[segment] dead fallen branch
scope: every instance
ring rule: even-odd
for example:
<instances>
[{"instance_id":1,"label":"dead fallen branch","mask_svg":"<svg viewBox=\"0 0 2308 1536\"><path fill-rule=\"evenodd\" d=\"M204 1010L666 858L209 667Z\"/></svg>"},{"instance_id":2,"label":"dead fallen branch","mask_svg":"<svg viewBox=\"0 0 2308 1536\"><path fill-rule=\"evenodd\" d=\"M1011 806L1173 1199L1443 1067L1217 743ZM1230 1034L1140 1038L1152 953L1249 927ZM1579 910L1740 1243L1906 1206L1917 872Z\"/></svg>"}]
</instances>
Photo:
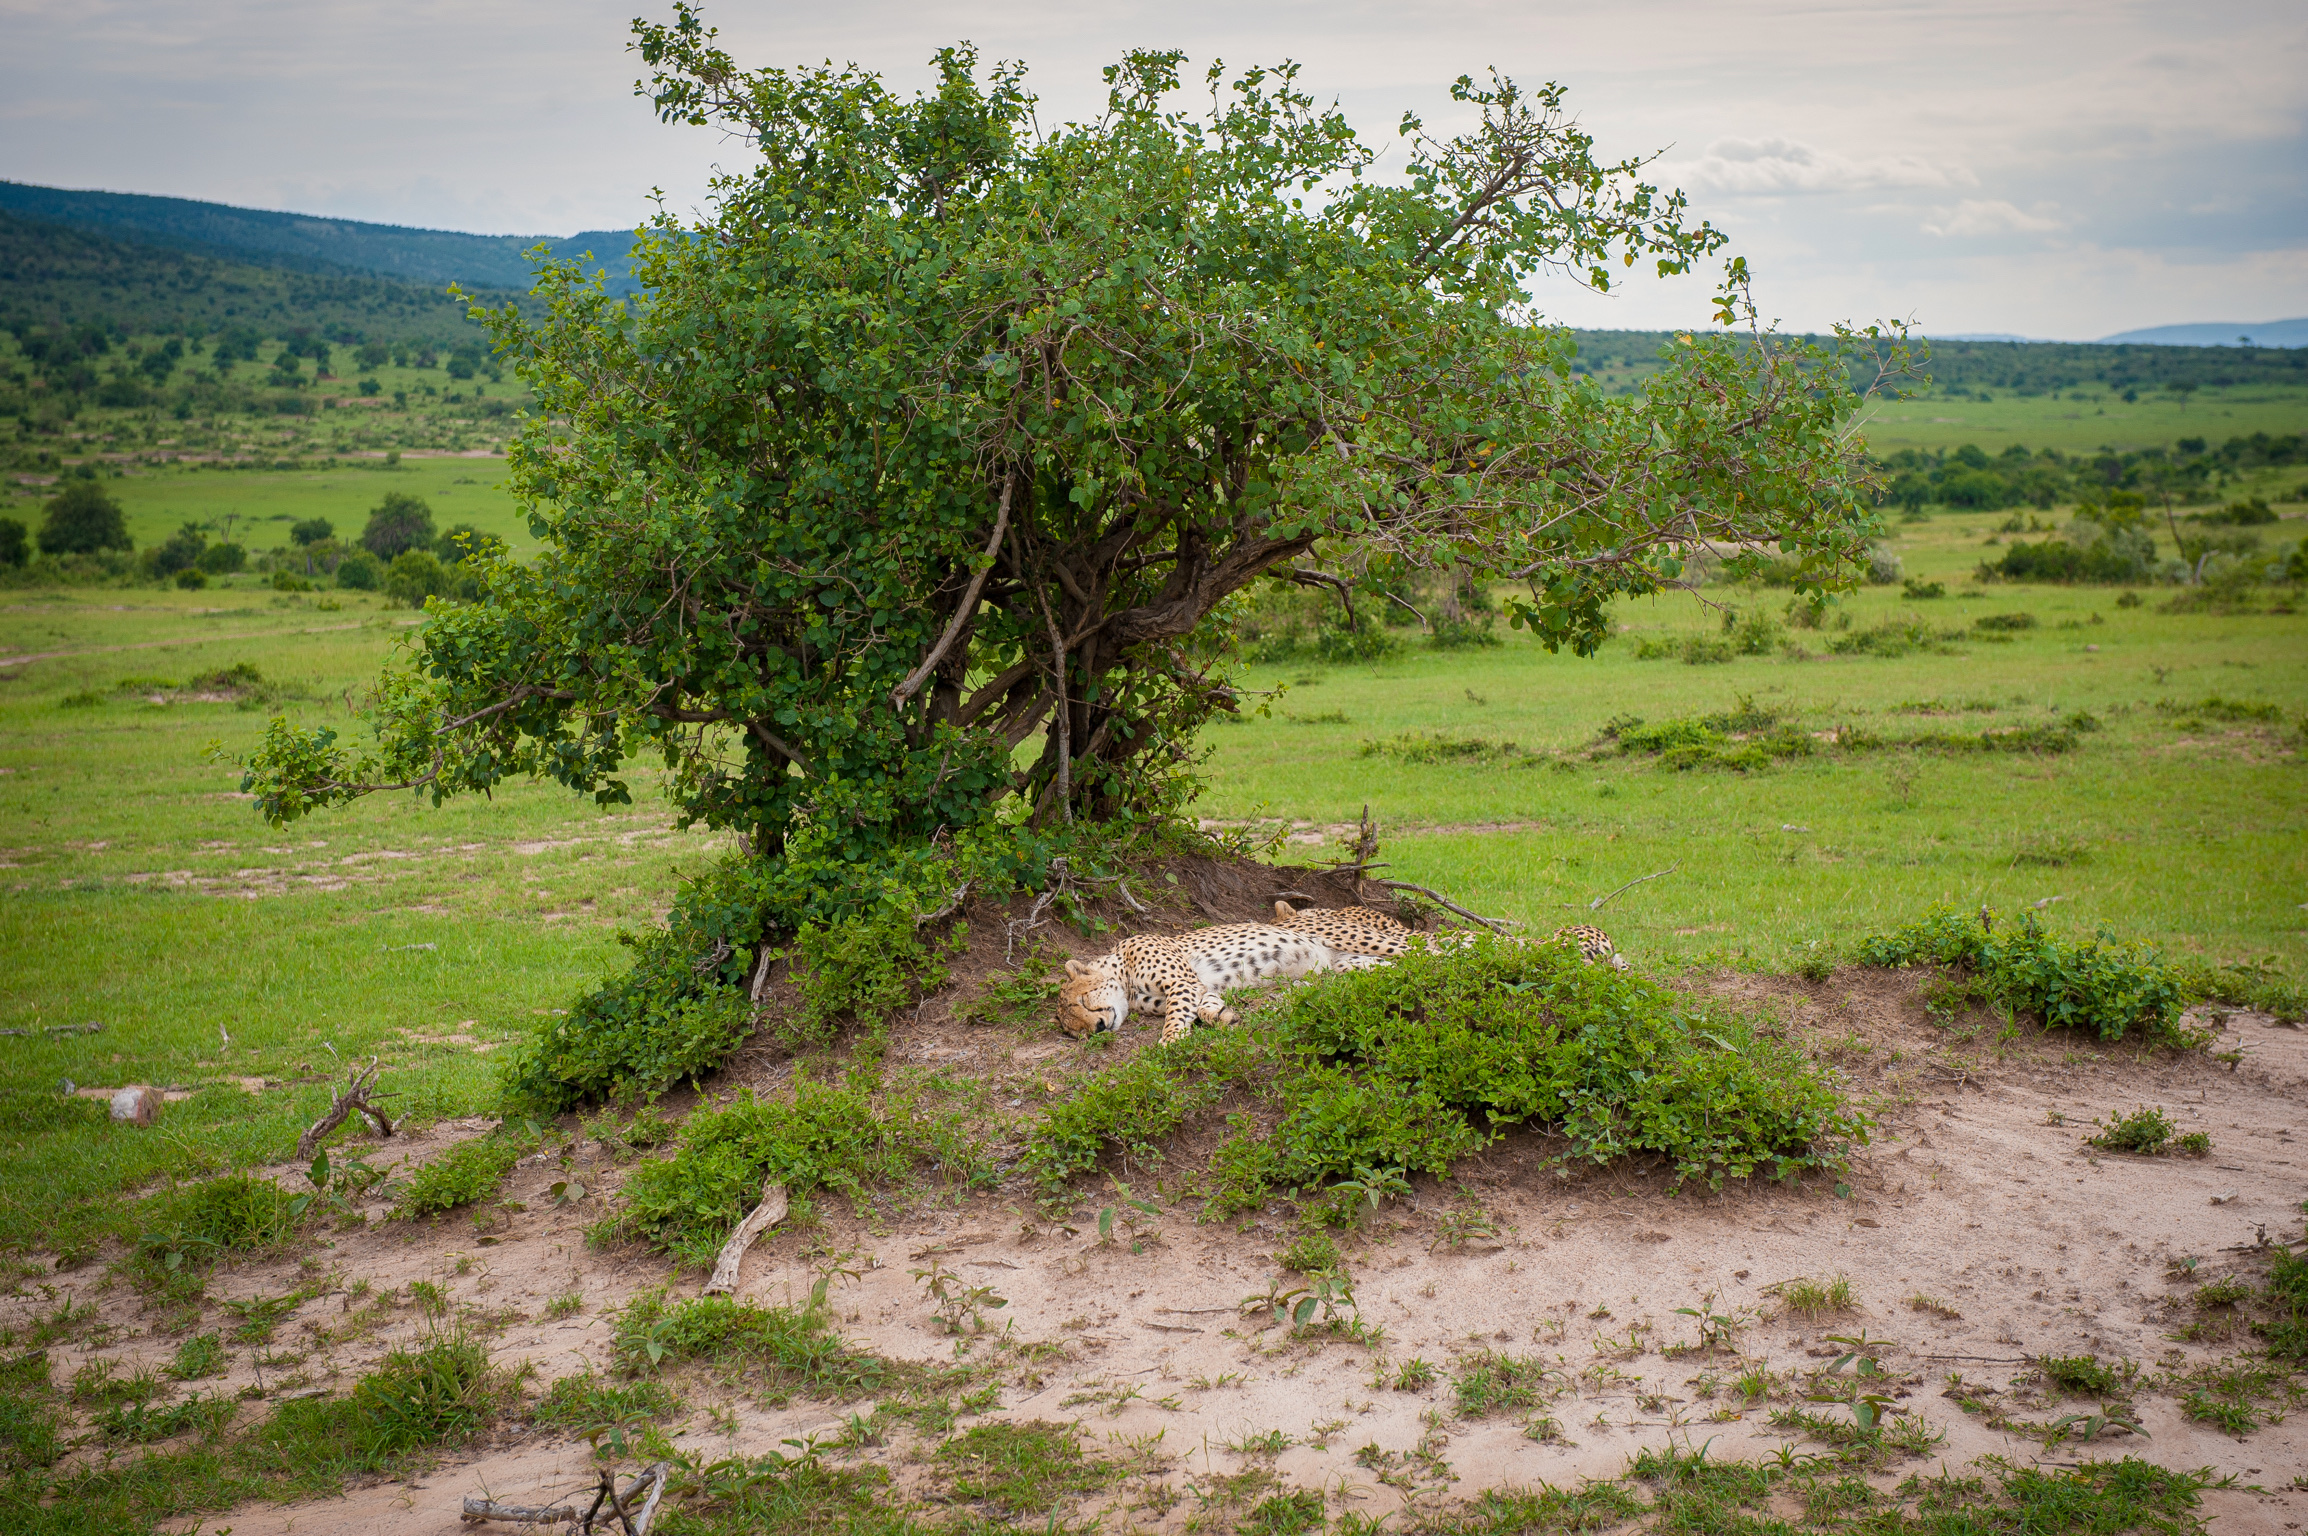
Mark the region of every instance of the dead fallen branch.
<instances>
[{"instance_id":1,"label":"dead fallen branch","mask_svg":"<svg viewBox=\"0 0 2308 1536\"><path fill-rule=\"evenodd\" d=\"M720 1251L713 1272L704 1289L705 1295L726 1294L734 1291L744 1255L761 1233L785 1217L789 1207L787 1192L782 1183L765 1183L760 1203L738 1224Z\"/></svg>"},{"instance_id":2,"label":"dead fallen branch","mask_svg":"<svg viewBox=\"0 0 2308 1536\"><path fill-rule=\"evenodd\" d=\"M466 1523L502 1522L524 1524L550 1524L575 1523L579 1517L575 1508L569 1505L535 1506L510 1504L479 1497L468 1496L463 1502L461 1518Z\"/></svg>"},{"instance_id":3,"label":"dead fallen branch","mask_svg":"<svg viewBox=\"0 0 2308 1536\"><path fill-rule=\"evenodd\" d=\"M311 1158L321 1141L354 1113L360 1114L382 1137L393 1135L393 1123L373 1101L373 1090L381 1070L378 1059L374 1057L366 1068L352 1068L346 1089L334 1090L332 1108L301 1135L294 1154L297 1161L302 1162Z\"/></svg>"},{"instance_id":4,"label":"dead fallen branch","mask_svg":"<svg viewBox=\"0 0 2308 1536\"><path fill-rule=\"evenodd\" d=\"M1589 910L1598 910L1616 896L1635 886L1676 872L1680 867L1680 862L1666 869L1632 880L1587 904Z\"/></svg>"},{"instance_id":5,"label":"dead fallen branch","mask_svg":"<svg viewBox=\"0 0 2308 1536\"><path fill-rule=\"evenodd\" d=\"M1505 934L1507 930L1505 921L1486 918L1459 905L1431 889L1406 882L1375 879L1370 882L1388 890L1410 892L1430 900L1457 915L1487 928L1495 933Z\"/></svg>"}]
</instances>

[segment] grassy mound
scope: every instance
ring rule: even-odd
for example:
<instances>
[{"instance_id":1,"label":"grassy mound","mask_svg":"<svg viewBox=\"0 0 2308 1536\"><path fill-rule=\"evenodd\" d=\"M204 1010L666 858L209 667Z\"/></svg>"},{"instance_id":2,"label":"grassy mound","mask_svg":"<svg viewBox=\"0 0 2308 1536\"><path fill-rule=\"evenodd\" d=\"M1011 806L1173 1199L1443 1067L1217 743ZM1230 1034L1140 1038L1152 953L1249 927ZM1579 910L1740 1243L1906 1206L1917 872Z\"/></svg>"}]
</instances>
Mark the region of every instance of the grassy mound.
<instances>
[{"instance_id":1,"label":"grassy mound","mask_svg":"<svg viewBox=\"0 0 2308 1536\"><path fill-rule=\"evenodd\" d=\"M1258 1106L1235 1114L1204 1179L1215 1209L1245 1209L1276 1193L1411 1171L1440 1175L1513 1123L1551 1127L1568 1139L1561 1156L1601 1162L1636 1153L1669 1160L1676 1180L1788 1175L1835 1162L1867 1129L1812 1062L1742 1022L1640 978L1585 964L1567 947L1484 939L1412 954L1385 968L1326 976L1291 990L1232 1034L1200 1034L1174 1047L1156 1047L1098 1077L1048 1116L1030 1139L1024 1163L1051 1197L1117 1147L1142 1155L1189 1117L1239 1088Z\"/></svg>"}]
</instances>

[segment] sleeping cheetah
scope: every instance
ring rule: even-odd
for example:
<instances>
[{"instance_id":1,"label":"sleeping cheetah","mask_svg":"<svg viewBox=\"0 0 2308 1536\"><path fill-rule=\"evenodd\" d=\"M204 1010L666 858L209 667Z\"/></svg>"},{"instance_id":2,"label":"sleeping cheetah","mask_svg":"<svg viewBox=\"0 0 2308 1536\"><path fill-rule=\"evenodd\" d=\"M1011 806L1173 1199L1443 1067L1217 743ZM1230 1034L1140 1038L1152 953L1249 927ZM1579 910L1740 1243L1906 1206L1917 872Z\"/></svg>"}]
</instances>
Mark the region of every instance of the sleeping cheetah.
<instances>
[{"instance_id":1,"label":"sleeping cheetah","mask_svg":"<svg viewBox=\"0 0 2308 1536\"><path fill-rule=\"evenodd\" d=\"M1629 967L1626 959L1618 953L1611 938L1599 929L1588 925L1581 924L1566 926L1555 931L1549 938L1549 943L1569 943L1575 946L1586 963L1607 962L1612 968L1624 971Z\"/></svg>"},{"instance_id":2,"label":"sleeping cheetah","mask_svg":"<svg viewBox=\"0 0 2308 1536\"><path fill-rule=\"evenodd\" d=\"M1277 924L1284 926L1305 926L1322 935L1364 933L1391 936L1393 943L1381 952L1398 955L1407 946L1408 930L1391 918L1367 908L1298 911L1279 899L1275 905ZM1588 964L1603 962L1619 970L1628 969L1626 959L1617 952L1613 940L1599 928L1584 924L1559 927L1549 938L1550 943L1571 943ZM1429 943L1450 943L1451 935Z\"/></svg>"},{"instance_id":3,"label":"sleeping cheetah","mask_svg":"<svg viewBox=\"0 0 2308 1536\"><path fill-rule=\"evenodd\" d=\"M1294 913L1278 924L1231 924L1202 929L1180 937L1133 935L1108 955L1089 961L1069 959L1059 998L1060 1026L1079 1039L1101 1030L1119 1030L1130 1012L1163 1012L1165 1044L1184 1038L1198 1020L1231 1024L1236 1017L1221 996L1223 989L1278 977L1298 977L1326 970L1365 968L1406 950L1411 935L1402 925L1377 913L1358 908ZM1278 901L1278 917L1291 909Z\"/></svg>"}]
</instances>

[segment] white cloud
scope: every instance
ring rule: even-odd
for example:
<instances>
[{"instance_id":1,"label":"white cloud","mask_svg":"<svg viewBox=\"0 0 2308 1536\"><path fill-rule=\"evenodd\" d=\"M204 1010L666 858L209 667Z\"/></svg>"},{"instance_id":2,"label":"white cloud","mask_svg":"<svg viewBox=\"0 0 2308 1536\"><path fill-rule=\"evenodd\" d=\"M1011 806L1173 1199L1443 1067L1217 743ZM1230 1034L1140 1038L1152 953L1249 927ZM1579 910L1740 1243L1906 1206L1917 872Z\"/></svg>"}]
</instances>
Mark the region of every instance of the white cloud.
<instances>
[{"instance_id":1,"label":"white cloud","mask_svg":"<svg viewBox=\"0 0 2308 1536\"><path fill-rule=\"evenodd\" d=\"M1977 179L1967 167L1938 165L1913 155L1887 155L1854 159L1792 139L1778 137L1760 140L1729 138L1716 141L1696 161L1662 166L1660 171L1690 188L1732 193L1763 194L1842 192L1877 188L1946 188L1977 185Z\"/></svg>"},{"instance_id":2,"label":"white cloud","mask_svg":"<svg viewBox=\"0 0 2308 1536\"><path fill-rule=\"evenodd\" d=\"M1972 200L1966 199L1949 208L1938 209L1920 225L1924 232L1938 236L1960 238L2012 233L2036 233L2053 231L2064 227L2061 221L2042 212L2028 213L2006 200Z\"/></svg>"}]
</instances>

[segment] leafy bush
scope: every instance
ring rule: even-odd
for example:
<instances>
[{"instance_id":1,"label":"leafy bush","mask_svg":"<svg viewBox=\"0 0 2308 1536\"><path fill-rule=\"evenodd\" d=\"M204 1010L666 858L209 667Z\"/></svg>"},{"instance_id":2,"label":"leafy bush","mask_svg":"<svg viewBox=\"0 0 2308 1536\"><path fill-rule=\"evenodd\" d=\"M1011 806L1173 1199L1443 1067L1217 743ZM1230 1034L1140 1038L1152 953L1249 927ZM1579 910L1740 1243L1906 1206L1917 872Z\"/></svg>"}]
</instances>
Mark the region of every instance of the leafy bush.
<instances>
[{"instance_id":1,"label":"leafy bush","mask_svg":"<svg viewBox=\"0 0 2308 1536\"><path fill-rule=\"evenodd\" d=\"M2147 580L2156 568L2153 538L2137 527L2107 526L2084 518L2070 525L2066 539L2047 539L2035 545L2016 541L1997 562L1981 562L1979 578L2040 582L2118 584Z\"/></svg>"},{"instance_id":2,"label":"leafy bush","mask_svg":"<svg viewBox=\"0 0 2308 1536\"><path fill-rule=\"evenodd\" d=\"M1419 949L1384 968L1322 976L1292 989L1242 1031L1201 1031L1093 1077L1031 1134L1022 1162L1051 1197L1117 1144L1141 1159L1158 1155L1155 1143L1241 1086L1271 1106L1270 1130L1249 1113L1235 1113L1205 1175L1205 1188L1219 1211L1250 1208L1278 1189L1307 1189L1386 1169L1440 1174L1492 1140L1498 1125L1528 1121L1558 1128L1571 1142L1566 1157L1603 1161L1651 1151L1670 1161L1676 1182L1791 1173L1832 1163L1866 1127L1799 1053L1648 981L1583 962L1564 946L1514 944L1485 936L1435 951Z\"/></svg>"},{"instance_id":3,"label":"leafy bush","mask_svg":"<svg viewBox=\"0 0 2308 1536\"><path fill-rule=\"evenodd\" d=\"M2137 1027L2152 1040L2180 1043L2179 1013L2194 994L2183 971L2166 963L2152 947L2119 940L2104 929L2095 940L2074 945L2048 934L2031 912L1999 932L1978 917L1939 907L1921 921L1863 941L1856 957L1864 964L1899 968L1927 962L1968 972L1970 989L1979 997L2036 1016L2048 1027L2085 1029L2112 1041Z\"/></svg>"},{"instance_id":4,"label":"leafy bush","mask_svg":"<svg viewBox=\"0 0 2308 1536\"><path fill-rule=\"evenodd\" d=\"M381 562L364 550L356 550L344 556L335 569L335 585L342 590L376 591L382 581L384 568Z\"/></svg>"},{"instance_id":5,"label":"leafy bush","mask_svg":"<svg viewBox=\"0 0 2308 1536\"><path fill-rule=\"evenodd\" d=\"M1613 720L1600 733L1624 755L1657 755L1663 767L1681 771L1703 768L1748 771L1768 766L1771 761L1811 755L1817 747L1811 737L1789 724L1783 711L1756 707L1750 696L1743 696L1737 709L1709 716L1680 718L1649 724L1634 716Z\"/></svg>"},{"instance_id":6,"label":"leafy bush","mask_svg":"<svg viewBox=\"0 0 2308 1536\"><path fill-rule=\"evenodd\" d=\"M1385 755L1406 764L1423 764L1500 762L1525 752L1519 744L1510 740L1406 732L1392 738L1363 741L1359 754L1365 757Z\"/></svg>"},{"instance_id":7,"label":"leafy bush","mask_svg":"<svg viewBox=\"0 0 2308 1536\"><path fill-rule=\"evenodd\" d=\"M150 1198L141 1209L136 1261L170 1275L182 1272L199 1273L223 1253L261 1250L280 1246L294 1238L310 1204L309 1198L292 1194L269 1181L246 1175L234 1175L182 1187Z\"/></svg>"},{"instance_id":8,"label":"leafy bush","mask_svg":"<svg viewBox=\"0 0 2308 1536\"><path fill-rule=\"evenodd\" d=\"M556 1381L534 1408L533 1418L540 1427L558 1429L583 1438L604 1433L634 1422L667 1419L680 1410L680 1397L658 1382L644 1381L621 1387L608 1385L589 1371Z\"/></svg>"},{"instance_id":9,"label":"leafy bush","mask_svg":"<svg viewBox=\"0 0 2308 1536\"><path fill-rule=\"evenodd\" d=\"M2127 1358L2112 1364L2102 1362L2098 1356L2089 1354L2075 1357L2043 1357L2037 1360L2037 1368L2051 1384L2068 1394L2105 1400L2126 1397L2139 1374L2138 1363Z\"/></svg>"},{"instance_id":10,"label":"leafy bush","mask_svg":"<svg viewBox=\"0 0 2308 1536\"><path fill-rule=\"evenodd\" d=\"M1500 647L1504 642L1495 629L1495 618L1488 613L1472 619L1453 619L1443 616L1436 617L1427 640L1428 647L1438 650L1449 650Z\"/></svg>"},{"instance_id":11,"label":"leafy bush","mask_svg":"<svg viewBox=\"0 0 2308 1536\"><path fill-rule=\"evenodd\" d=\"M462 1142L411 1173L403 1182L392 1215L397 1220L446 1212L489 1197L523 1154L524 1144L502 1129L489 1135Z\"/></svg>"},{"instance_id":12,"label":"leafy bush","mask_svg":"<svg viewBox=\"0 0 2308 1536\"><path fill-rule=\"evenodd\" d=\"M392 562L405 551L430 547L437 538L430 506L420 498L401 492L388 492L377 507L371 511L360 539L363 548L381 562Z\"/></svg>"},{"instance_id":13,"label":"leafy bush","mask_svg":"<svg viewBox=\"0 0 2308 1536\"><path fill-rule=\"evenodd\" d=\"M1402 648L1402 642L1378 623L1362 623L1350 632L1342 622L1326 621L1318 631L1313 648L1317 657L1325 662L1342 663L1377 661L1393 655Z\"/></svg>"},{"instance_id":14,"label":"leafy bush","mask_svg":"<svg viewBox=\"0 0 2308 1536\"><path fill-rule=\"evenodd\" d=\"M567 1013L551 1019L509 1055L503 1077L510 1102L556 1113L586 1101L655 1095L685 1079L701 1078L748 1036L754 1026L750 1001L744 989L726 983L710 968L701 976L688 941L669 929L640 937L620 932L618 940L636 953L630 969L576 999Z\"/></svg>"},{"instance_id":15,"label":"leafy bush","mask_svg":"<svg viewBox=\"0 0 2308 1536\"><path fill-rule=\"evenodd\" d=\"M1830 650L1839 654L1868 655L1891 659L1917 652L1948 653L1952 648L1947 642L1962 638L1964 631L1951 629L1936 629L1917 618L1893 618L1866 629L1853 630L1828 642Z\"/></svg>"},{"instance_id":16,"label":"leafy bush","mask_svg":"<svg viewBox=\"0 0 2308 1536\"><path fill-rule=\"evenodd\" d=\"M2161 1152L2176 1134L2176 1128L2160 1109L2141 1106L2131 1113L2118 1118L2087 1140L2092 1144L2107 1150L2153 1155Z\"/></svg>"},{"instance_id":17,"label":"leafy bush","mask_svg":"<svg viewBox=\"0 0 2308 1536\"><path fill-rule=\"evenodd\" d=\"M824 1188L860 1194L871 1181L903 1177L923 1147L907 1138L905 1127L878 1116L863 1091L797 1079L791 1103L743 1098L723 1109L695 1112L684 1125L674 1156L638 1166L625 1184L618 1229L698 1265L709 1265L728 1231L758 1201L765 1181L781 1183L793 1198Z\"/></svg>"},{"instance_id":18,"label":"leafy bush","mask_svg":"<svg viewBox=\"0 0 2308 1536\"><path fill-rule=\"evenodd\" d=\"M454 585L448 569L426 548L411 548L394 557L383 578L383 591L391 601L421 608L428 598L449 593Z\"/></svg>"},{"instance_id":19,"label":"leafy bush","mask_svg":"<svg viewBox=\"0 0 2308 1536\"><path fill-rule=\"evenodd\" d=\"M888 1363L872 1355L849 1351L827 1321L821 1280L805 1307L763 1306L722 1296L700 1297L669 1305L663 1289L638 1294L617 1317L611 1345L613 1369L626 1376L654 1375L668 1363L703 1360L760 1371L769 1387L824 1397L849 1397L875 1390L890 1372Z\"/></svg>"},{"instance_id":20,"label":"leafy bush","mask_svg":"<svg viewBox=\"0 0 2308 1536\"><path fill-rule=\"evenodd\" d=\"M415 1348L395 1348L342 1399L315 1398L285 1403L253 1435L254 1447L285 1472L304 1472L315 1464L353 1469L379 1469L407 1453L465 1441L487 1428L506 1406L512 1385L492 1367L482 1345L457 1331L436 1333Z\"/></svg>"},{"instance_id":21,"label":"leafy bush","mask_svg":"<svg viewBox=\"0 0 2308 1536\"><path fill-rule=\"evenodd\" d=\"M2039 622L2035 615L2026 611L1982 615L1974 620L1974 629L1993 632L2012 632L2028 630L2038 627Z\"/></svg>"}]
</instances>

